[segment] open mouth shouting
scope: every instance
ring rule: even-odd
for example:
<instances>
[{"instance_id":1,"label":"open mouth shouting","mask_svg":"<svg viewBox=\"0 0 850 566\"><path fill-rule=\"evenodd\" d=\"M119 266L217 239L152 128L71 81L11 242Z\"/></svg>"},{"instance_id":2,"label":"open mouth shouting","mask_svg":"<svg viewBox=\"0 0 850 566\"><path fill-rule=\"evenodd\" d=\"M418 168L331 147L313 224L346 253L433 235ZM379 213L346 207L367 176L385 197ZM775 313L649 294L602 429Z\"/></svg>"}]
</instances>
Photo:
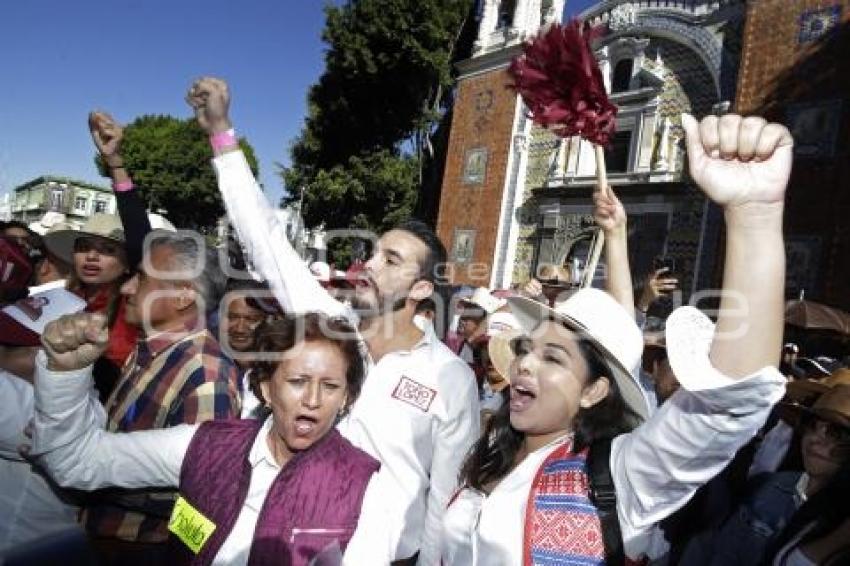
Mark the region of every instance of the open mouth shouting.
<instances>
[{"instance_id":1,"label":"open mouth shouting","mask_svg":"<svg viewBox=\"0 0 850 566\"><path fill-rule=\"evenodd\" d=\"M529 383L522 381L516 380L511 384L510 393L510 410L513 412L523 412L529 408L537 398L537 390Z\"/></svg>"},{"instance_id":2,"label":"open mouth shouting","mask_svg":"<svg viewBox=\"0 0 850 566\"><path fill-rule=\"evenodd\" d=\"M310 436L315 431L318 424L318 418L310 415L300 415L295 418L295 432L297 436L302 437Z\"/></svg>"}]
</instances>

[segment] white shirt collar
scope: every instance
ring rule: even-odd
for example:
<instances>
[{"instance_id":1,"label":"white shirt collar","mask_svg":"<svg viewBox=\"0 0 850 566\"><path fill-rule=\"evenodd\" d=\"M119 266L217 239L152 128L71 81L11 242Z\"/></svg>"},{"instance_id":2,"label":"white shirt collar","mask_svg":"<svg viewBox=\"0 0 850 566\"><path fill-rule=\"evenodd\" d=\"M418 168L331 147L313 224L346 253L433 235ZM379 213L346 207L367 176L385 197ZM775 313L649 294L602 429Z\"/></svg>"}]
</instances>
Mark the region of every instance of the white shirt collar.
<instances>
[{"instance_id":1,"label":"white shirt collar","mask_svg":"<svg viewBox=\"0 0 850 566\"><path fill-rule=\"evenodd\" d=\"M273 418L270 414L264 422L259 432L256 436L248 457L251 467L255 468L263 462L277 469L281 469L277 463L267 441L268 437L272 432Z\"/></svg>"},{"instance_id":2,"label":"white shirt collar","mask_svg":"<svg viewBox=\"0 0 850 566\"><path fill-rule=\"evenodd\" d=\"M800 502L804 504L807 500L806 492L809 484L810 476L805 472L803 472L795 487L797 496L800 498Z\"/></svg>"}]
</instances>

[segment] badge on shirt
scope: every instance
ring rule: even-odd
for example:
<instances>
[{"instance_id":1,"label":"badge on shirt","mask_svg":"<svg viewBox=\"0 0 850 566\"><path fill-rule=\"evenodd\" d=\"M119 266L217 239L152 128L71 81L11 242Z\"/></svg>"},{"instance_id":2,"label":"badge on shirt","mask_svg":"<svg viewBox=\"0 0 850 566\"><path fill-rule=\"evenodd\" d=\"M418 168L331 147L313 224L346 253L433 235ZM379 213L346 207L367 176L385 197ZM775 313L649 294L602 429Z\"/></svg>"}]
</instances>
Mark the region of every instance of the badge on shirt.
<instances>
[{"instance_id":1,"label":"badge on shirt","mask_svg":"<svg viewBox=\"0 0 850 566\"><path fill-rule=\"evenodd\" d=\"M176 502L167 528L189 547L195 555L199 552L215 530L216 525L180 496Z\"/></svg>"},{"instance_id":2,"label":"badge on shirt","mask_svg":"<svg viewBox=\"0 0 850 566\"><path fill-rule=\"evenodd\" d=\"M420 409L424 412L428 411L432 402L436 395L436 391L417 382L403 375L392 394L393 397Z\"/></svg>"}]
</instances>

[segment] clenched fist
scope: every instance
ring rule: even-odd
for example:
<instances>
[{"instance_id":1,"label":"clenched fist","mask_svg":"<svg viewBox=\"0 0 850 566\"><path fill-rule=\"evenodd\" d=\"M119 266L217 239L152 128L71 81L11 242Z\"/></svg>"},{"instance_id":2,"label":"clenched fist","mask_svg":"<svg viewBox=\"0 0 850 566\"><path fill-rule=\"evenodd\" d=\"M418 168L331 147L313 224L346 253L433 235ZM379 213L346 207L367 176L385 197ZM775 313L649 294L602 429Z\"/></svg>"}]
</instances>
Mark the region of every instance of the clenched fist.
<instances>
[{"instance_id":1,"label":"clenched fist","mask_svg":"<svg viewBox=\"0 0 850 566\"><path fill-rule=\"evenodd\" d=\"M682 124L686 134L690 174L706 195L716 203L728 209L745 205L781 205L784 201L784 196L791 169L793 140L787 128L779 124L769 123L761 117L743 117L733 114L728 114L721 117L709 116L698 123L692 116L683 113Z\"/></svg>"},{"instance_id":2,"label":"clenched fist","mask_svg":"<svg viewBox=\"0 0 850 566\"><path fill-rule=\"evenodd\" d=\"M231 129L232 125L228 116L230 99L227 83L221 79L210 77L204 77L195 81L187 93L186 101L194 110L196 118L200 126L210 135Z\"/></svg>"},{"instance_id":3,"label":"clenched fist","mask_svg":"<svg viewBox=\"0 0 850 566\"><path fill-rule=\"evenodd\" d=\"M42 335L41 340L48 358L48 369L55 371L71 371L81 369L93 364L104 352L108 343L107 317L99 313L77 313L70 315L65 315L47 325Z\"/></svg>"},{"instance_id":4,"label":"clenched fist","mask_svg":"<svg viewBox=\"0 0 850 566\"><path fill-rule=\"evenodd\" d=\"M89 127L94 143L107 165L113 167L122 165L120 153L120 146L123 139L124 129L112 116L107 113L99 111L94 111L89 114Z\"/></svg>"}]
</instances>

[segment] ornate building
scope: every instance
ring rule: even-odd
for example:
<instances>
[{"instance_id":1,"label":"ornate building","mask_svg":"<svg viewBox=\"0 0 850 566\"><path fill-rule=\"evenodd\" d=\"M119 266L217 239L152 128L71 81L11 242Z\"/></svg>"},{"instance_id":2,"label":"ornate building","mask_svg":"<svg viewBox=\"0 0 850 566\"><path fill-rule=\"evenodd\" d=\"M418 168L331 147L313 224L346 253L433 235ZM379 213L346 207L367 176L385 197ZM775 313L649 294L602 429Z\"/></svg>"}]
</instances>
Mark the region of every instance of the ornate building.
<instances>
[{"instance_id":1,"label":"ornate building","mask_svg":"<svg viewBox=\"0 0 850 566\"><path fill-rule=\"evenodd\" d=\"M484 1L473 55L458 65L460 71L437 229L449 248L455 282L504 288L528 279L543 264L564 262L577 241L582 241L592 229L591 194L596 177L592 146L577 138L562 140L531 123L519 98L510 90L506 67L520 51L520 42L562 17L563 2L540 0ZM691 112L698 117L727 110L734 98L745 10L743 0L605 0L585 11L580 18L605 31L594 47L612 100L619 107L616 136L606 154L609 178L630 215L630 250L635 273L647 273L655 256L674 257L685 296L714 283L720 215L689 183L684 168L681 112Z\"/></svg>"}]
</instances>

